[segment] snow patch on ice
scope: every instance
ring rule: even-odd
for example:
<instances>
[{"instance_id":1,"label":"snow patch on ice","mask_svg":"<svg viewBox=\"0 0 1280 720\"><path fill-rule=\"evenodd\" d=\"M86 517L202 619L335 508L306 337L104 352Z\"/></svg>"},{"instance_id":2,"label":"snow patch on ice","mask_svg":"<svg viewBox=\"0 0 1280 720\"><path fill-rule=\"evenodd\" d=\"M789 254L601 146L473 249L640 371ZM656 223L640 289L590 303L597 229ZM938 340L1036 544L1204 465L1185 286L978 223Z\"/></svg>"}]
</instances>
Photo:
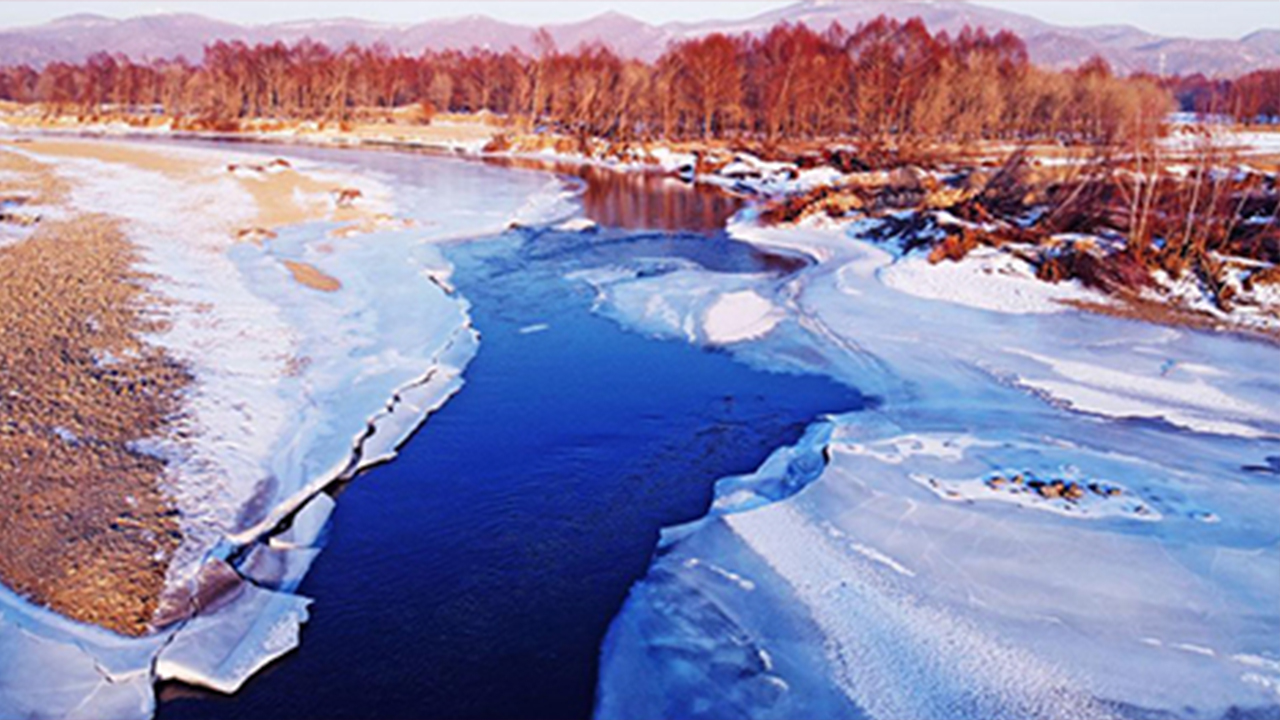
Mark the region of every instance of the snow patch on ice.
<instances>
[{"instance_id":1,"label":"snow patch on ice","mask_svg":"<svg viewBox=\"0 0 1280 720\"><path fill-rule=\"evenodd\" d=\"M727 344L760 337L771 331L783 317L781 311L770 302L752 290L745 290L722 295L706 310L704 321L704 333L709 341L718 344Z\"/></svg>"},{"instance_id":2,"label":"snow patch on ice","mask_svg":"<svg viewBox=\"0 0 1280 720\"><path fill-rule=\"evenodd\" d=\"M688 568L703 568L712 573L727 580L743 590L750 591L755 589L755 583L738 574L724 569L712 563L706 562L698 558L690 558L684 562L684 566Z\"/></svg>"},{"instance_id":3,"label":"snow patch on ice","mask_svg":"<svg viewBox=\"0 0 1280 720\"><path fill-rule=\"evenodd\" d=\"M571 222L570 218L579 210L576 200L580 192L580 187L568 186L561 179L553 178L547 180L542 190L530 196L526 201L513 215L509 225L513 227L539 227Z\"/></svg>"},{"instance_id":4,"label":"snow patch on ice","mask_svg":"<svg viewBox=\"0 0 1280 720\"><path fill-rule=\"evenodd\" d=\"M803 516L784 503L725 518L744 543L781 575L824 633L833 681L872 717L957 718L954 697L969 696L971 705L963 715L992 718L1100 718L1110 713L1079 687L1064 668L1010 645L944 609L910 599L882 576L859 567L863 553L845 553Z\"/></svg>"},{"instance_id":5,"label":"snow patch on ice","mask_svg":"<svg viewBox=\"0 0 1280 720\"><path fill-rule=\"evenodd\" d=\"M1166 377L1146 376L1093 364L1052 357L1024 350L1008 349L1013 353L1032 359L1052 369L1056 379L1016 378L1019 385L1039 391L1080 411L1115 417L1146 417L1163 419L1181 426L1204 432L1256 437L1275 437L1274 427L1280 425L1280 409L1264 407L1227 392L1201 378L1181 381Z\"/></svg>"},{"instance_id":6,"label":"snow patch on ice","mask_svg":"<svg viewBox=\"0 0 1280 720\"><path fill-rule=\"evenodd\" d=\"M566 232L577 233L594 231L598 229L598 224L594 221L588 218L582 217L576 217L564 221L554 226L554 229L560 232Z\"/></svg>"}]
</instances>

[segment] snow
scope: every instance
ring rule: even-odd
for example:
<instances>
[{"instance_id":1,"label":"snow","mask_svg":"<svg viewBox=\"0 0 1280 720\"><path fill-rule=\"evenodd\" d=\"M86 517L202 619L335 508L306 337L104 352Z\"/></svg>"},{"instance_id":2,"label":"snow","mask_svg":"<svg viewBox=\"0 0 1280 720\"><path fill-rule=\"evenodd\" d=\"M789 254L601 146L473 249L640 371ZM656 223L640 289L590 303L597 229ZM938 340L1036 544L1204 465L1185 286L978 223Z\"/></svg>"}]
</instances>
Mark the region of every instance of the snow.
<instances>
[{"instance_id":1,"label":"snow","mask_svg":"<svg viewBox=\"0 0 1280 720\"><path fill-rule=\"evenodd\" d=\"M977 248L960 261L944 261L932 265L922 253L912 253L880 272L880 279L889 287L919 297L954 303L990 311L1008 313L1051 313L1067 311L1069 301L1100 303L1105 304L1109 302L1105 295L1085 288L1074 280L1054 284L1040 281L1029 264L1005 251L993 248Z\"/></svg>"},{"instance_id":2,"label":"snow","mask_svg":"<svg viewBox=\"0 0 1280 720\"><path fill-rule=\"evenodd\" d=\"M554 229L560 232L587 232L597 230L599 226L594 221L584 217L576 217L562 222L554 226Z\"/></svg>"},{"instance_id":3,"label":"snow","mask_svg":"<svg viewBox=\"0 0 1280 720\"><path fill-rule=\"evenodd\" d=\"M655 147L648 152L662 170L672 173L686 172L691 175L698 159L693 154L675 152L665 147Z\"/></svg>"},{"instance_id":4,"label":"snow","mask_svg":"<svg viewBox=\"0 0 1280 720\"><path fill-rule=\"evenodd\" d=\"M781 318L781 313L769 300L752 288L763 279L759 276L722 273L708 273L693 262L663 261L641 262L632 267L600 268L572 273L570 279L588 283L596 289L597 297L596 306L604 312L626 318L644 332L657 337L685 339L691 342L718 345L732 344L769 333Z\"/></svg>"},{"instance_id":5,"label":"snow","mask_svg":"<svg viewBox=\"0 0 1280 720\"><path fill-rule=\"evenodd\" d=\"M1280 132L1265 132L1246 131L1233 133L1232 140L1255 154L1264 154L1268 155L1280 153Z\"/></svg>"},{"instance_id":6,"label":"snow","mask_svg":"<svg viewBox=\"0 0 1280 720\"><path fill-rule=\"evenodd\" d=\"M273 549L287 550L292 549L314 547L319 541L336 504L332 497L325 493L319 493L294 515L287 530L271 536L268 541L268 546Z\"/></svg>"},{"instance_id":7,"label":"snow","mask_svg":"<svg viewBox=\"0 0 1280 720\"><path fill-rule=\"evenodd\" d=\"M1039 391L1080 411L1115 417L1145 417L1160 418L1180 426L1204 432L1253 437L1276 436L1274 430L1278 418L1274 409L1256 404L1240 394L1233 394L1202 377L1176 378L1163 374L1153 376L1098 364L1055 358L1026 351L1014 351L1049 368L1054 379L1023 377L1016 380L1019 385Z\"/></svg>"},{"instance_id":8,"label":"snow","mask_svg":"<svg viewBox=\"0 0 1280 720\"><path fill-rule=\"evenodd\" d=\"M1269 155L1280 153L1280 132L1261 130L1244 130L1234 129L1227 125L1193 123L1176 126L1168 137L1161 143L1167 148L1174 151L1191 152L1204 148L1212 148L1218 150L1237 150L1246 155Z\"/></svg>"},{"instance_id":9,"label":"snow","mask_svg":"<svg viewBox=\"0 0 1280 720\"><path fill-rule=\"evenodd\" d=\"M829 643L827 651L836 671L831 674L837 686L872 717L956 718L955 697L972 697L962 714L971 717L1099 718L1108 715L1101 705L1073 686L1073 678L1058 667L1007 644L956 616L926 605L903 601L902 592L874 562L867 562L862 553L851 554L788 504L777 504L755 513L731 516L727 522L744 543L782 577L808 609Z\"/></svg>"},{"instance_id":10,"label":"snow","mask_svg":"<svg viewBox=\"0 0 1280 720\"><path fill-rule=\"evenodd\" d=\"M149 718L156 703L151 689L150 660L163 646L165 637L126 639L100 628L80 624L45 609L33 605L0 585L0 659L0 715L7 717Z\"/></svg>"},{"instance_id":11,"label":"snow","mask_svg":"<svg viewBox=\"0 0 1280 720\"><path fill-rule=\"evenodd\" d=\"M579 210L576 201L580 189L574 186L570 186L560 179L552 178L546 180L541 191L530 195L528 199L515 213L509 223L510 227L532 227L551 226L559 224L581 224L581 219L572 217Z\"/></svg>"},{"instance_id":12,"label":"snow","mask_svg":"<svg viewBox=\"0 0 1280 720\"><path fill-rule=\"evenodd\" d=\"M1059 305L1080 290L1036 284L1023 268L980 253L972 262L931 265L864 242L849 226L760 228L743 216L729 231L748 243L806 253L816 263L787 278L715 274L692 266L659 275L616 273L602 285L599 312L637 330L714 345L697 323L707 300L684 302L692 287L714 287L713 295L753 292L783 313L770 332L727 345L729 352L756 366L831 375L880 400L870 410L817 419L797 445L777 450L755 473L720 480L707 517L663 531L658 554L609 630L601 658L596 716L1022 718L1270 715L1280 702L1280 607L1276 603L1275 567L1280 566L1280 440L1280 390L1273 373L1280 354L1271 344L1082 313Z\"/></svg>"},{"instance_id":13,"label":"snow","mask_svg":"<svg viewBox=\"0 0 1280 720\"><path fill-rule=\"evenodd\" d=\"M747 153L737 153L724 165L713 172L698 174L695 181L719 186L729 190L766 195L780 195L804 192L821 186L834 184L845 178L841 172L828 166L801 170L792 163L767 161ZM693 164L686 166L689 170L691 176Z\"/></svg>"},{"instance_id":14,"label":"snow","mask_svg":"<svg viewBox=\"0 0 1280 720\"><path fill-rule=\"evenodd\" d=\"M716 344L727 344L760 337L771 331L781 319L781 313L771 302L750 290L724 294L718 297L705 313L703 328L707 340Z\"/></svg>"},{"instance_id":15,"label":"snow","mask_svg":"<svg viewBox=\"0 0 1280 720\"><path fill-rule=\"evenodd\" d=\"M1280 330L1280 286L1261 284L1246 290L1245 278L1260 267L1257 261L1239 257L1217 256L1225 265L1224 282L1234 290L1230 308L1225 310L1216 303L1212 292L1198 275L1189 272L1176 279L1161 269L1151 273L1155 286L1144 291L1145 298L1158 302L1165 302L1243 327L1271 331Z\"/></svg>"}]
</instances>

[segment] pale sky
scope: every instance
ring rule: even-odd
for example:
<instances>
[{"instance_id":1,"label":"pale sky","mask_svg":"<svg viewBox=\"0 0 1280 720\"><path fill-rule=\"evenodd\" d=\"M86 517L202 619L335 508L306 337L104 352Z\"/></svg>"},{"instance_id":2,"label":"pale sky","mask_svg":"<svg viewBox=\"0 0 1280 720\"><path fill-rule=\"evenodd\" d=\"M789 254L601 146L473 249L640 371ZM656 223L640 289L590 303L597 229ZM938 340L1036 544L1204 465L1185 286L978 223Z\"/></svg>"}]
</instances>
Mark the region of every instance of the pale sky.
<instances>
[{"instance_id":1,"label":"pale sky","mask_svg":"<svg viewBox=\"0 0 1280 720\"><path fill-rule=\"evenodd\" d=\"M743 18L789 4L788 0L632 0L613 2L602 0L495 0L365 1L288 0L275 2L235 0L26 0L0 0L0 26L34 25L65 15L88 12L117 18L161 12L191 12L244 24L258 24L278 21L352 16L402 24L433 18L485 14L503 20L528 24L564 22L583 19L613 9L655 24L679 19L690 21L720 18ZM975 0L981 4L1027 14L1061 25L1130 24L1158 34L1171 36L1237 38L1263 27L1280 27L1280 0Z\"/></svg>"}]
</instances>

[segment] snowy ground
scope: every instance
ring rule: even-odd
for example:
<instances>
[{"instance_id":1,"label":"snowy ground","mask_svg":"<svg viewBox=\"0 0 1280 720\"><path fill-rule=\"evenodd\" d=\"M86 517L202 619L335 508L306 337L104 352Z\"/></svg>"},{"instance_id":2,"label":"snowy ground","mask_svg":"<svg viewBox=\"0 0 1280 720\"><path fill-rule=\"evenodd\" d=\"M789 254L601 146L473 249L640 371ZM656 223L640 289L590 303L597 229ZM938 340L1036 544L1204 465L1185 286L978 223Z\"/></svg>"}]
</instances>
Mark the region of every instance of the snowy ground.
<instances>
[{"instance_id":1,"label":"snowy ground","mask_svg":"<svg viewBox=\"0 0 1280 720\"><path fill-rule=\"evenodd\" d=\"M700 521L668 530L648 576L635 587L605 642L597 701L598 717L764 717L1061 718L1274 716L1280 705L1280 395L1273 371L1280 354L1272 344L1083 314L1055 302L1084 291L1025 280L1022 272L981 256L922 280L931 269L858 239L859 227L761 229L745 221L732 229L739 238L763 246L807 253L819 262L783 283L690 269L594 277L602 312L629 326L728 349L745 361L777 370L828 373L882 399L876 410L820 419L797 447L781 449L753 475L721 480L712 512ZM706 307L752 291L781 313L766 333L724 345L708 327ZM715 288L692 296L688 287Z\"/></svg>"},{"instance_id":2,"label":"snowy ground","mask_svg":"<svg viewBox=\"0 0 1280 720\"><path fill-rule=\"evenodd\" d=\"M361 202L382 212L411 212L394 223L381 215L359 233L349 224L319 217L277 226L253 243L237 239L238 231L271 214L255 204L259 188L227 172L226 163L263 163L263 155L139 144L125 152L56 158L56 171L72 183L69 205L79 212L100 212L123 218L130 237L143 251L145 270L155 274L155 290L173 303L165 309L170 326L150 339L190 366L195 376L180 433L147 441L148 449L169 459L169 489L180 512L184 540L167 578L168 602L178 614L192 601L199 612L146 638L125 638L54 615L4 590L0 595L0 717L149 717L154 707L153 682L171 678L231 693L259 668L295 646L311 600L293 593L317 552L333 501L320 490L370 464L394 458L396 446L462 385L461 374L478 347L465 302L448 288L449 265L436 246L442 240L496 233L518 216L525 222L553 221L564 215L563 187L548 175L503 171L442 159L418 159L435 180L411 191L389 187L374 174L289 158L294 169L321 184L361 189ZM290 263L332 280L337 289L327 292L300 281ZM202 603L213 587L225 590L211 606ZM283 519L290 529L273 535Z\"/></svg>"},{"instance_id":3,"label":"snowy ground","mask_svg":"<svg viewBox=\"0 0 1280 720\"><path fill-rule=\"evenodd\" d=\"M971 251L962 261L930 263L924 253L915 253L900 259L880 272L880 279L891 288L914 296L959 304L995 312L1014 313L1054 313L1063 311L1064 303L1072 301L1106 303L1106 296L1086 289L1075 282L1048 284L1036 278L1034 267L1005 250L983 247Z\"/></svg>"},{"instance_id":4,"label":"snowy ground","mask_svg":"<svg viewBox=\"0 0 1280 720\"><path fill-rule=\"evenodd\" d=\"M1280 153L1280 131L1239 129L1228 125L1199 124L1191 122L1173 124L1169 135L1164 142L1164 146L1172 151L1193 152L1209 146L1216 149L1237 151L1246 156L1266 156Z\"/></svg>"}]
</instances>

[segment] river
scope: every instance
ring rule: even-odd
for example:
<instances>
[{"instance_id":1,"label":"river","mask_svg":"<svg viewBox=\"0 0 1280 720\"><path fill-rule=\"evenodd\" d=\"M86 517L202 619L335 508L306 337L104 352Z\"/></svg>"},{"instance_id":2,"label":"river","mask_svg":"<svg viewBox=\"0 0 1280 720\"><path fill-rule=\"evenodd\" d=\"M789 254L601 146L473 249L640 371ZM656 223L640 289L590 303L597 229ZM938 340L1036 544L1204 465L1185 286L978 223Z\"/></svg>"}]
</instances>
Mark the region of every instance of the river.
<instances>
[{"instance_id":1,"label":"river","mask_svg":"<svg viewBox=\"0 0 1280 720\"><path fill-rule=\"evenodd\" d=\"M691 263L712 271L787 274L802 266L794 257L763 252L727 237L718 229L737 203L722 195L660 177L619 175L583 169L581 204L602 227L592 234L512 230L497 237L452 243L444 254L457 267L451 282L470 304L474 327L482 334L479 354L465 372L465 388L427 422L392 463L373 469L341 488L327 546L298 591L316 600L299 649L253 679L230 698L172 685L161 688L160 718L341 717L588 717L593 706L600 644L631 585L646 572L660 528L705 514L716 478L751 471L775 448L795 442L822 413L856 410L868 401L854 389L819 376L761 371L720 352L636 334L593 312L594 289L568 275L641 258L654 263ZM403 187L446 163L411 155L291 149L286 151L332 162L371 165Z\"/></svg>"}]
</instances>

